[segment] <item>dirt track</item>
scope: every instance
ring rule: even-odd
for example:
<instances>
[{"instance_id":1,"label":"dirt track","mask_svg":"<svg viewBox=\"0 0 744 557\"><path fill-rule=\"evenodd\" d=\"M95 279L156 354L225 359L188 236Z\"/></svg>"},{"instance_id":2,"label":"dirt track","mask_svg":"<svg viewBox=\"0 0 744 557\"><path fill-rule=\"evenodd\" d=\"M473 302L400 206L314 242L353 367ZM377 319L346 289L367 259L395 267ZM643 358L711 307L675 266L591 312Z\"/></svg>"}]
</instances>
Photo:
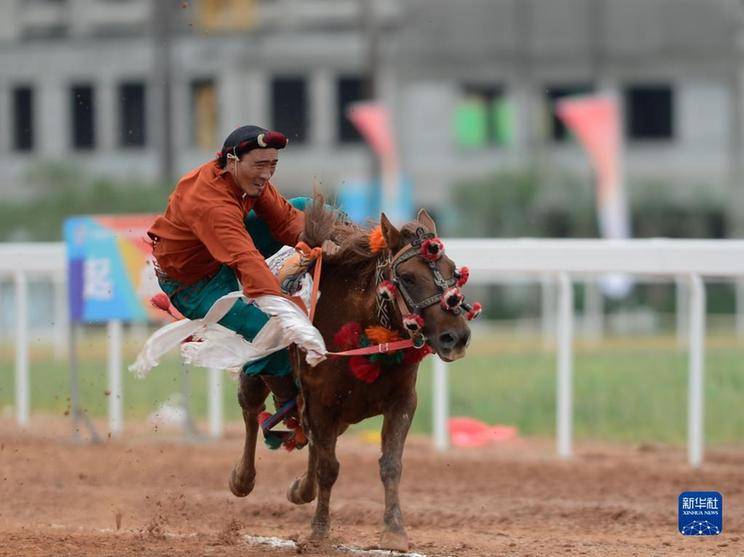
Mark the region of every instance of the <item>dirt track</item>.
<instances>
[{"instance_id":1,"label":"dirt track","mask_svg":"<svg viewBox=\"0 0 744 557\"><path fill-rule=\"evenodd\" d=\"M681 448L580 445L572 463L557 460L550 441L517 441L484 450L461 450L441 457L431 450L427 439L412 439L407 447L401 497L413 551L426 555L602 555L744 555L744 450L710 451L702 472L689 471ZM10 420L0 420L0 555L295 555L295 550L248 545L246 534L298 539L308 531L313 506L295 507L283 498L287 485L304 467L305 452L290 454L259 449L257 488L244 500L230 495L225 479L242 446L242 429L236 424L220 443L183 444L175 435L143 429L97 446L70 442L66 423L36 417L29 432L21 434ZM352 437L339 442L341 473L332 498L333 542L365 548L375 546L382 518L382 492L377 470L378 448ZM681 490L716 489L724 494L724 534L708 538L686 538L677 533L676 503Z\"/></svg>"}]
</instances>

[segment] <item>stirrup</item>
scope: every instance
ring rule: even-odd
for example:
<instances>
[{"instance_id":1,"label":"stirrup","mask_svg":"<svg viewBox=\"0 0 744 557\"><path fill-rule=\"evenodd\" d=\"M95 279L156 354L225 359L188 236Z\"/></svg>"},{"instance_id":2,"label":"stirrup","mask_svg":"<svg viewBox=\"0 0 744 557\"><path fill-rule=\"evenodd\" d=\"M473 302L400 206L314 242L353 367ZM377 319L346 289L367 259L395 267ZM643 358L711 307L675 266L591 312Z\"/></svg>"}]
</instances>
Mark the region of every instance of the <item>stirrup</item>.
<instances>
[{"instance_id":1,"label":"stirrup","mask_svg":"<svg viewBox=\"0 0 744 557\"><path fill-rule=\"evenodd\" d=\"M264 438L264 442L269 449L275 450L282 446L288 451L296 449L300 449L307 445L308 441L298 420L293 417L287 418L285 417L296 408L296 400L290 400L280 407L276 413L263 412L259 415L258 419ZM287 430L280 430L274 431L273 428L283 421L291 429Z\"/></svg>"}]
</instances>

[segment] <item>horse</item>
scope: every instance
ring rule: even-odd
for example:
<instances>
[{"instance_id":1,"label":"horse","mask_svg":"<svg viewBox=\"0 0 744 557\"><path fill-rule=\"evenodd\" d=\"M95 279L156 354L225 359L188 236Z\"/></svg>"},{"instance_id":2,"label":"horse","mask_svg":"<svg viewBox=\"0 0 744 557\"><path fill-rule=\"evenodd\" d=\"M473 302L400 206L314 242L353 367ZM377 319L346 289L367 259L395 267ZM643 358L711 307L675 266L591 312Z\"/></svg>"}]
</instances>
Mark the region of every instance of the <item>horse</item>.
<instances>
[{"instance_id":1,"label":"horse","mask_svg":"<svg viewBox=\"0 0 744 557\"><path fill-rule=\"evenodd\" d=\"M367 230L339 219L317 196L306 210L305 241L313 247L330 238L340 246L337 253L324 259L319 287L321 294L317 305L314 322L329 346L339 349L338 333L346 327L352 338L368 328L383 325L396 338L412 335L423 352L410 353L384 366L364 366L368 359L357 360L360 369L380 373L370 381L370 375L350 374L350 358L330 357L315 367L309 367L293 346L294 373L300 389L297 403L302 426L309 440L307 471L292 482L287 491L288 501L299 505L317 501L310 534L304 543L319 547L329 543L330 519L329 508L330 494L340 468L335 452L337 438L352 424L383 414L379 468L385 496L384 527L379 543L381 549L407 551L409 546L398 495L404 445L417 406L416 383L418 364L422 356L431 351L447 362L464 357L471 333L465 317L473 317L474 308L465 304L454 284L461 285L463 275L445 253L436 233L436 225L426 211L421 210L416 219L398 229L382 213L376 237ZM231 473L229 483L232 494L241 497L248 495L254 487L256 472L254 462L259 417L269 392L261 379L242 374L237 397L242 410L246 431L243 454ZM393 284L398 287L399 295L386 297L380 293Z\"/></svg>"}]
</instances>

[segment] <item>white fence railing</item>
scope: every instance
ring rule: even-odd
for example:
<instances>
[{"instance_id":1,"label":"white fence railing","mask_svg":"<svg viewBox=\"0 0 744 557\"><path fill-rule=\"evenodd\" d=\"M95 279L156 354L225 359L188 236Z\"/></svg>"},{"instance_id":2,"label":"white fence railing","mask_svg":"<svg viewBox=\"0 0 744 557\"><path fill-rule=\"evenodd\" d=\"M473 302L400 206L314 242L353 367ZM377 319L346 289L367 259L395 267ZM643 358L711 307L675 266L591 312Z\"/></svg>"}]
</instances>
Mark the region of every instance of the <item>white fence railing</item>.
<instances>
[{"instance_id":1,"label":"white fence railing","mask_svg":"<svg viewBox=\"0 0 744 557\"><path fill-rule=\"evenodd\" d=\"M471 270L471 282L478 284L500 283L514 275L529 276L543 283L553 277L558 286L556 331L557 347L557 451L561 457L572 455L572 436L573 312L572 281L602 274L627 274L669 279L687 283L689 315L688 325L689 373L688 402L688 460L693 467L700 466L703 458L703 401L705 317L705 292L703 280L710 278L735 280L744 278L744 240L678 240L660 239L615 241L593 240L546 240L528 239L506 240L476 239L445 239L447 254L459 265L468 265ZM16 286L16 412L19 424L26 425L29 417L28 382L27 281L29 277L47 277L57 285L64 284L65 270L64 244L0 244L0 275L12 276ZM447 448L448 385L446 364L434 358L434 438L436 447ZM210 399L219 395L217 389L210 389ZM64 302L55 305L63 314ZM215 402L212 413L221 411ZM59 327L65 320L55 319ZM61 286L54 292L66 292Z\"/></svg>"},{"instance_id":2,"label":"white fence railing","mask_svg":"<svg viewBox=\"0 0 744 557\"><path fill-rule=\"evenodd\" d=\"M35 278L47 280L55 286L54 320L55 337L55 354L64 349L67 328L66 309L66 290L65 286L66 268L64 244L58 243L24 243L22 244L0 244L0 278L12 278L15 288L15 406L17 421L22 426L28 424L30 411L29 384L29 371L28 294L28 281Z\"/></svg>"}]
</instances>

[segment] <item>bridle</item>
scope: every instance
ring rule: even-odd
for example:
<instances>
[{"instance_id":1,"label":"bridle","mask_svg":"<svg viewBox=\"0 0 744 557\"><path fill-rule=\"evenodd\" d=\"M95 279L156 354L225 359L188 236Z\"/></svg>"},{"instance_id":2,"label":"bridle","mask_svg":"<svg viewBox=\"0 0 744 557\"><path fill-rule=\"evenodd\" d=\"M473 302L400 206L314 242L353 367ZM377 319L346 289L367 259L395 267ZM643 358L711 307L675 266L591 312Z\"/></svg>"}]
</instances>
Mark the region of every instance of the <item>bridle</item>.
<instances>
[{"instance_id":1,"label":"bridle","mask_svg":"<svg viewBox=\"0 0 744 557\"><path fill-rule=\"evenodd\" d=\"M388 308L389 304L398 307L404 328L417 347L423 346L426 340L422 332L424 325L422 310L438 303L442 309L458 315L464 310L469 321L480 315L480 304L476 303L472 305L467 304L460 288L468 280L469 272L467 266L457 269L453 277L446 280L439 269L438 262L444 253L444 244L434 233L425 231L423 227L418 227L415 232L416 237L394 254L388 250L378 261L376 271L377 296L376 301L378 320L383 327L390 328L391 323ZM417 257L425 260L432 274L437 289L436 293L421 300L416 300L400 276L399 268L403 263Z\"/></svg>"},{"instance_id":2,"label":"bridle","mask_svg":"<svg viewBox=\"0 0 744 557\"><path fill-rule=\"evenodd\" d=\"M452 312L458 316L463 309L467 312L466 318L471 321L481 314L481 304L476 302L471 305L464 302L464 297L459 288L466 283L469 277L469 271L466 266L456 270L452 279L445 279L441 274L436 263L444 253L444 245L439 238L420 227L415 231L415 238L394 254L386 249L385 254L378 260L376 268L376 301L378 322L386 329L391 329L391 321L388 306L398 306L404 329L410 338L338 352L327 352L326 355L333 357L367 355L390 352L414 347L420 350L426 343L426 339L422 332L424 321L420 311L439 302L443 310ZM400 278L398 269L401 264L416 256L423 257L427 262L440 292L420 301L415 300ZM322 264L322 248L311 248L303 242L299 242L296 247L305 257L315 260L315 267L313 273L313 286L310 299L309 318L312 324L317 303Z\"/></svg>"}]
</instances>

